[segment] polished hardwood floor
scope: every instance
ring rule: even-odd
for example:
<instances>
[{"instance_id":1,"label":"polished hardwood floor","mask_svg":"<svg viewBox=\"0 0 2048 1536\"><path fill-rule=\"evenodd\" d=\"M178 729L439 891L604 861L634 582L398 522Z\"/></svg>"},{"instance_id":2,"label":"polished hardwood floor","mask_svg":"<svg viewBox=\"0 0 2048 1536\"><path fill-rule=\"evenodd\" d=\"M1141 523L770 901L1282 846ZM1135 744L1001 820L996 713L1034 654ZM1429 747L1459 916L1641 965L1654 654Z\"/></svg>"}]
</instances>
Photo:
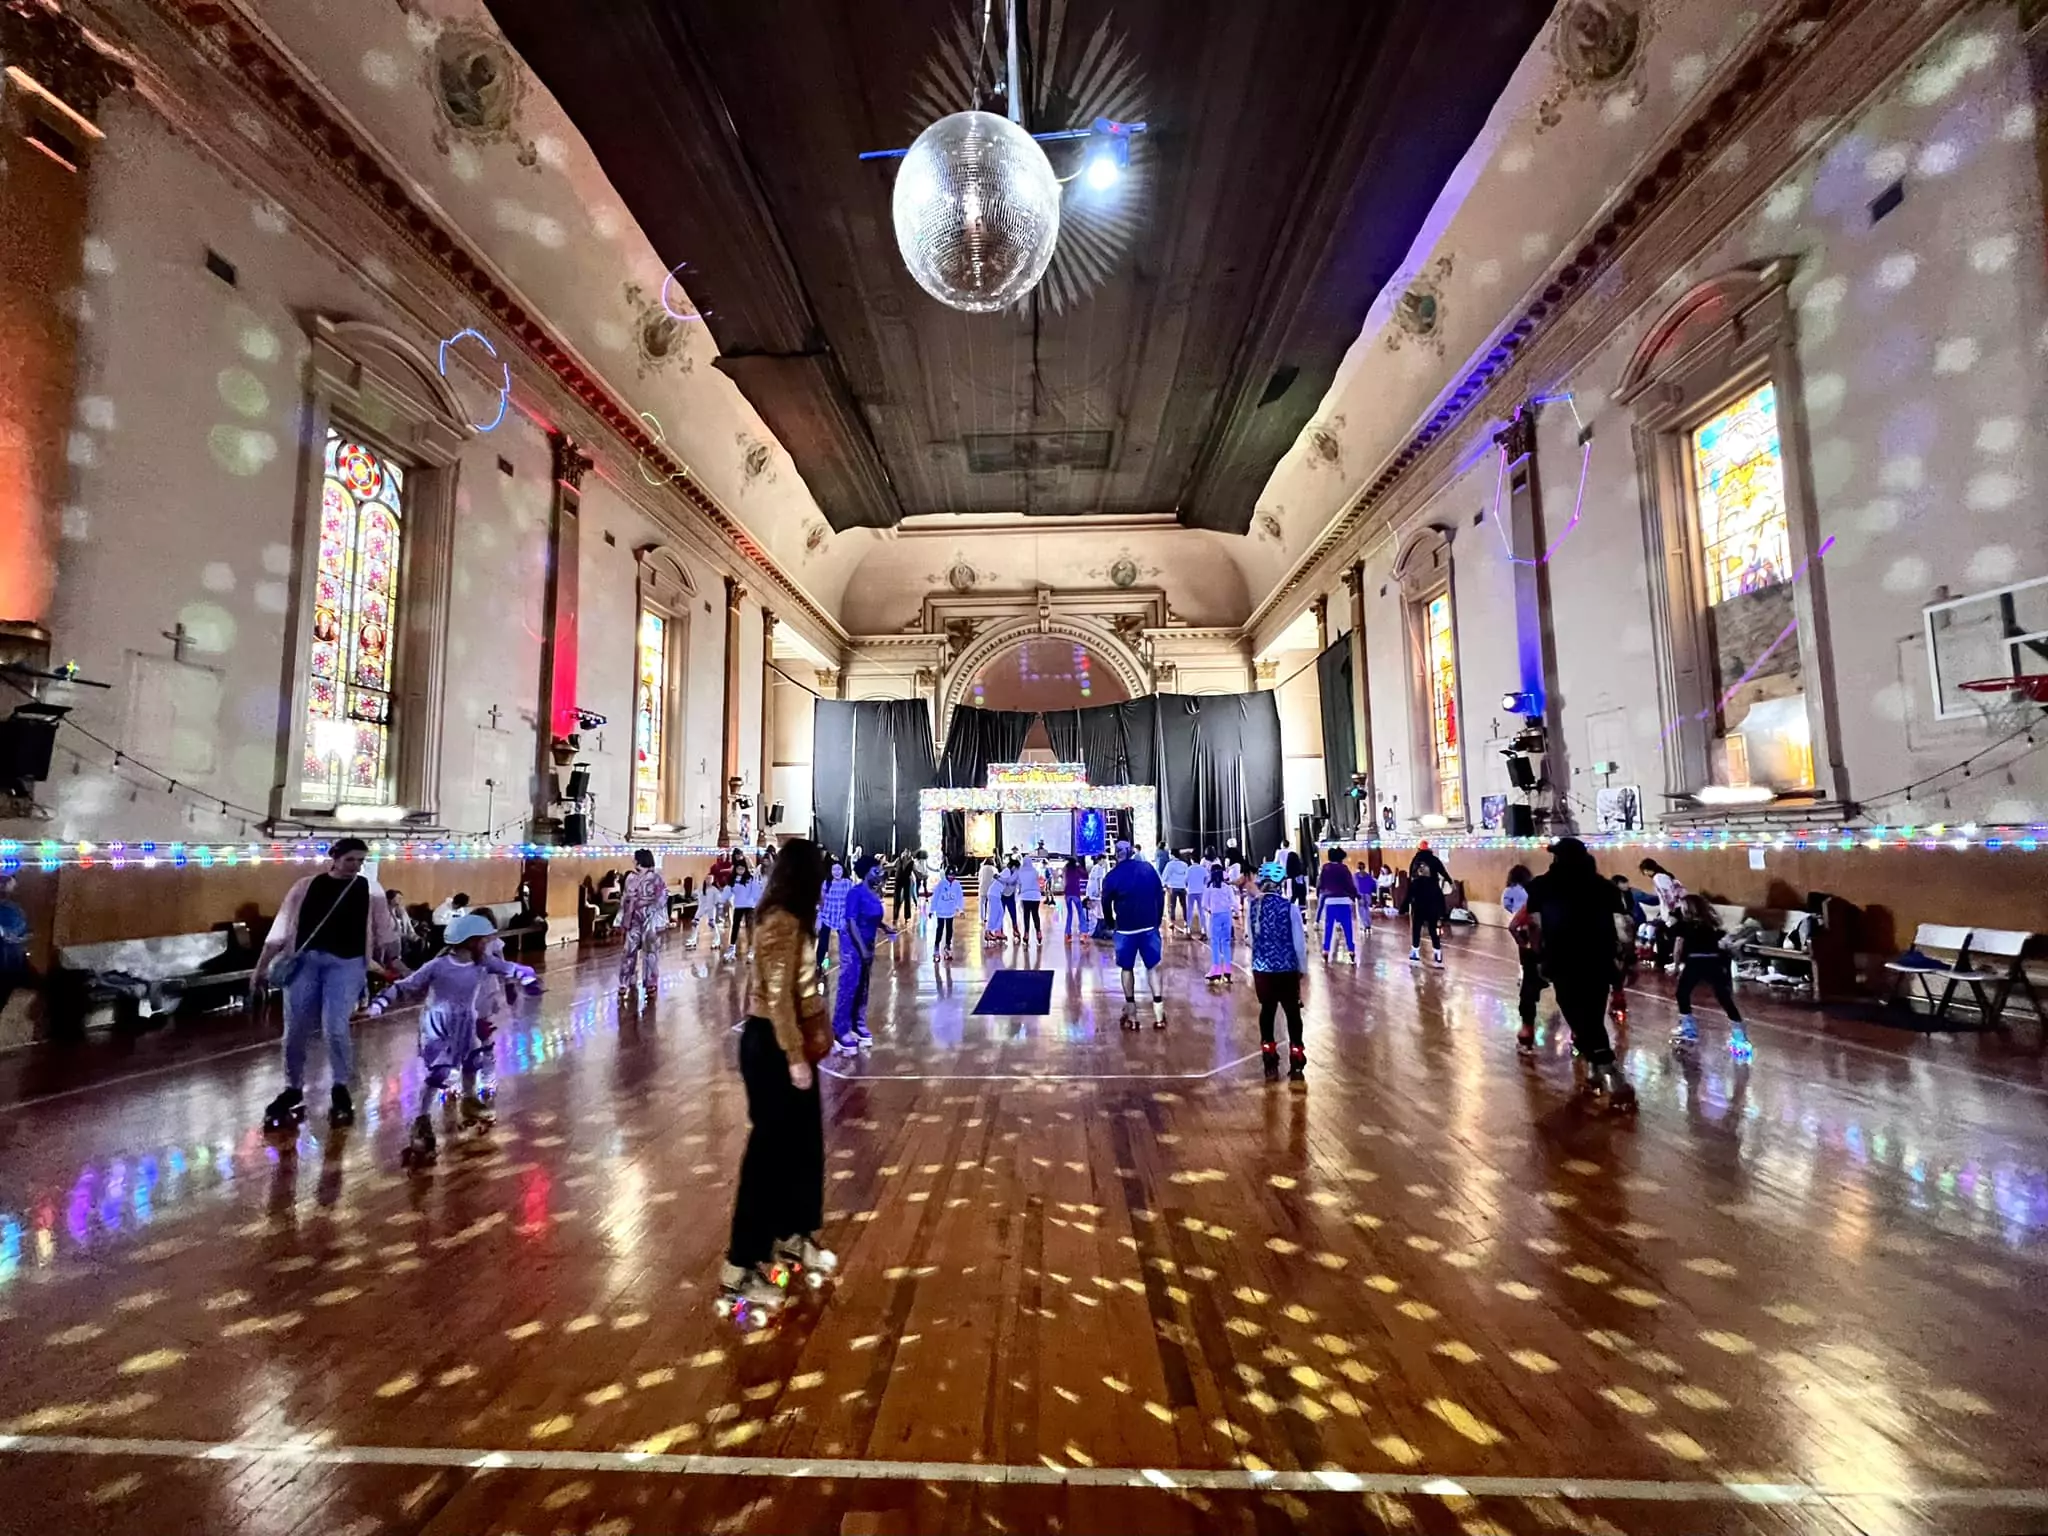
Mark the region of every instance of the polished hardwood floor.
<instances>
[{"instance_id":1,"label":"polished hardwood floor","mask_svg":"<svg viewBox=\"0 0 2048 1536\"><path fill-rule=\"evenodd\" d=\"M1997 1042L1868 1030L1756 1000L1754 1065L1731 1066L1713 1009L1695 1061L1667 1050L1672 1004L1646 976L1625 1039L1641 1112L1615 1119L1574 1101L1570 1058L1550 1036L1533 1066L1515 1057L1513 957L1498 931L1455 933L1443 972L1408 964L1404 935L1380 928L1358 967L1317 965L1308 989L1307 1089L1262 1081L1250 985L1207 991L1192 942L1170 945L1170 1028L1122 1033L1106 950L1051 941L1031 959L1055 973L1050 1016L989 1019L970 1012L1001 953L935 967L915 940L887 949L874 994L875 1049L827 1079L828 1233L844 1274L765 1332L742 1332L712 1309L746 1109L733 1064L737 971L673 944L658 1005L620 1011L609 954L561 959L502 1045L501 1121L418 1174L397 1164L417 1070L407 1014L360 1026L361 1124L268 1140L255 1125L277 1082L273 1048L255 1025L145 1040L130 1053L0 1061L0 1531L177 1533L1078 1532L1998 1532L2048 1529L2048 1467L2037 1412L2048 1399L2047 1088L2038 1059Z\"/></svg>"}]
</instances>

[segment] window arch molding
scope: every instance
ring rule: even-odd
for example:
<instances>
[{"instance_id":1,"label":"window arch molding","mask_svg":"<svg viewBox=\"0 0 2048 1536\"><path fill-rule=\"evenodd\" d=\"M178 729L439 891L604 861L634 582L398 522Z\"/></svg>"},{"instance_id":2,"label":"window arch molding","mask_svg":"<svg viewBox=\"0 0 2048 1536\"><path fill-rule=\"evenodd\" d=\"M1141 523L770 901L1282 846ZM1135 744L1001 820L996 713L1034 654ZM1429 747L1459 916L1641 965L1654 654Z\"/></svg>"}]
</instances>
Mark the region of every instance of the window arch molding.
<instances>
[{"instance_id":1,"label":"window arch molding","mask_svg":"<svg viewBox=\"0 0 2048 1536\"><path fill-rule=\"evenodd\" d=\"M1796 815L1809 820L1819 804L1840 804L1847 794L1829 652L1826 582L1810 471L1791 284L1797 270L1794 258L1780 257L1727 269L1692 286L1651 323L1622 372L1613 398L1631 413L1655 649L1666 795L1678 808L1670 819L1725 816L1727 812L1684 810L1695 791L1729 779L1729 738L1725 710L1751 666L1761 665L1768 641L1728 640L1733 625L1713 613L1695 464L1695 436L1768 385L1776 424L1785 528L1785 559L1794 578L1778 585L1788 624L1763 626L1786 637L1776 655L1785 662L1796 656L1798 693L1811 761L1810 790L1795 792Z\"/></svg>"},{"instance_id":2,"label":"window arch molding","mask_svg":"<svg viewBox=\"0 0 2048 1536\"><path fill-rule=\"evenodd\" d=\"M359 441L404 470L403 524L390 659L390 753L381 794L389 805L406 811L415 825L433 823L439 810L448 617L452 586L453 523L461 453L475 432L453 390L427 355L405 336L375 323L315 313L306 320L309 342L300 492L294 536L295 563L281 699L279 767L272 795L273 819L317 826L331 821L338 801L323 803L305 780L325 457L330 428Z\"/></svg>"}]
</instances>

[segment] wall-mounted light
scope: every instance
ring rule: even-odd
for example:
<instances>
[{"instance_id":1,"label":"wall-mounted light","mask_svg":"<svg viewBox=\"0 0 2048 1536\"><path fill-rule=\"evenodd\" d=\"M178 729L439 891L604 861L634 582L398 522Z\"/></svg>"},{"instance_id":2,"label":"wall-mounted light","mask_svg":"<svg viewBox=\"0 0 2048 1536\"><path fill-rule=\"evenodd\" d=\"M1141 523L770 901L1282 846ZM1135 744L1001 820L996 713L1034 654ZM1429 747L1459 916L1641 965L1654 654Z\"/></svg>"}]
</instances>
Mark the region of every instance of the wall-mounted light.
<instances>
[{"instance_id":1,"label":"wall-mounted light","mask_svg":"<svg viewBox=\"0 0 2048 1536\"><path fill-rule=\"evenodd\" d=\"M1768 786L1758 785L1733 786L1707 785L1692 792L1692 797L1697 803L1707 806L1732 806L1768 803L1778 798L1777 792Z\"/></svg>"}]
</instances>

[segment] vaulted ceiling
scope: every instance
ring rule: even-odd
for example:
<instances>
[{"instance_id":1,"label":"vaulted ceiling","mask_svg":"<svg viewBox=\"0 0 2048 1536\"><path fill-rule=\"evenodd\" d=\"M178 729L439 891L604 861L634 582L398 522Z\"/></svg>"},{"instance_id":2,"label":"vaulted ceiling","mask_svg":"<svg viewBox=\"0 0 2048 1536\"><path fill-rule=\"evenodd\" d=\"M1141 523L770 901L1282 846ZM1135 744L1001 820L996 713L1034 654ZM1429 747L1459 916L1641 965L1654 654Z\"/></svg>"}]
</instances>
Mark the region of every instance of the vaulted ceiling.
<instances>
[{"instance_id":1,"label":"vaulted ceiling","mask_svg":"<svg viewBox=\"0 0 2048 1536\"><path fill-rule=\"evenodd\" d=\"M777 436L834 527L888 526L918 513L1022 513L1050 519L1169 511L1191 526L1243 534L1276 462L1295 442L1454 169L1546 19L1549 0L1266 0L1038 0L1024 9L1028 126L1082 126L1097 115L1148 122L1127 179L1110 198L1070 185L1056 263L1033 300L1001 315L961 315L928 298L902 267L889 218L894 162L860 162L860 151L906 145L931 120L967 106L982 8L935 0L876 5L843 0L612 0L601 25L550 0L488 0L499 26L566 111L717 342L719 361Z\"/></svg>"}]
</instances>

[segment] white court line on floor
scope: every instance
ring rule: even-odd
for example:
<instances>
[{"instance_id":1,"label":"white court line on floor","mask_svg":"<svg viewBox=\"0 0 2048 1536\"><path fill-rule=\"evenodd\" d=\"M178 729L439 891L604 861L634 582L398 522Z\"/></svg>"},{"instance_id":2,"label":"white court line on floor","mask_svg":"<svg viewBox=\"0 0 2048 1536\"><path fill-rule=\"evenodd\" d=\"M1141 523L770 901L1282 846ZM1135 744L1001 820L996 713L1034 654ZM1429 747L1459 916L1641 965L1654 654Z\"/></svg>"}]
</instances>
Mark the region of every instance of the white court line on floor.
<instances>
[{"instance_id":1,"label":"white court line on floor","mask_svg":"<svg viewBox=\"0 0 2048 1536\"><path fill-rule=\"evenodd\" d=\"M943 1082L952 1081L1042 1083L1084 1081L1191 1081L1207 1079L1258 1058L1261 1053L1254 1050L1203 1072L1113 1073L907 1074L880 1073L869 1075L846 1074L820 1064L821 1074L849 1083L870 1084L892 1082Z\"/></svg>"},{"instance_id":2,"label":"white court line on floor","mask_svg":"<svg viewBox=\"0 0 2048 1536\"><path fill-rule=\"evenodd\" d=\"M439 1447L362 1446L0 1434L0 1455L123 1457L200 1461L456 1468L480 1473L504 1470L820 1480L833 1479L1243 1492L1368 1493L1446 1497L1552 1497L1578 1501L1812 1505L1853 1502L1992 1508L2048 1508L2048 1487L1911 1487L1810 1482L1788 1474L1771 1481L1647 1480L1523 1476L1462 1476L1428 1473L1145 1468L733 1456L612 1451L485 1450Z\"/></svg>"}]
</instances>

